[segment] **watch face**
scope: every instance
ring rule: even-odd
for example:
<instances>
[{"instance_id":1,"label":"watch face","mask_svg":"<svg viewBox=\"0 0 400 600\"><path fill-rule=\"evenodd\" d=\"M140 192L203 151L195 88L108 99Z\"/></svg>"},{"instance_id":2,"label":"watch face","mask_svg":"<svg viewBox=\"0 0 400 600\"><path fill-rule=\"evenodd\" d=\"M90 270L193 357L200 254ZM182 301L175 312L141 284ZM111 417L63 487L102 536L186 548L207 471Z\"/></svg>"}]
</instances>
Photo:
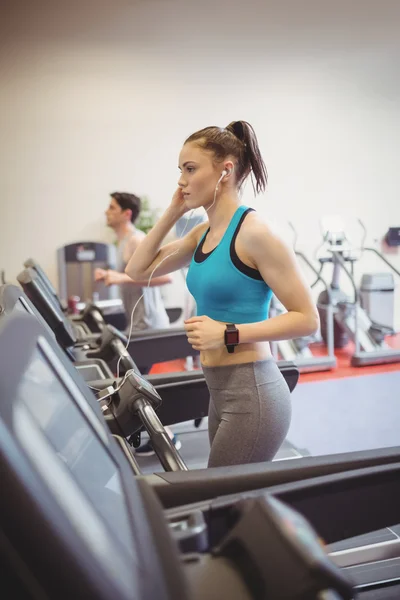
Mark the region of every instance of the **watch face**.
<instances>
[{"instance_id":1,"label":"watch face","mask_svg":"<svg viewBox=\"0 0 400 600\"><path fill-rule=\"evenodd\" d=\"M226 344L238 344L238 331L226 331L225 334L225 340Z\"/></svg>"}]
</instances>

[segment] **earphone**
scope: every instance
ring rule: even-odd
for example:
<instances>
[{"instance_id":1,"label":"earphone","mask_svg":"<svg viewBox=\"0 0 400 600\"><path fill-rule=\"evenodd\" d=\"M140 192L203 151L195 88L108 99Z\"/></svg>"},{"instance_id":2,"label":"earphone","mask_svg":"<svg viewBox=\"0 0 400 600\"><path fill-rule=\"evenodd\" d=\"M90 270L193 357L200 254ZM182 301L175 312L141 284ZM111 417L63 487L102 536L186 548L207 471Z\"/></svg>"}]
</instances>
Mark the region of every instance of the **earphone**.
<instances>
[{"instance_id":1,"label":"earphone","mask_svg":"<svg viewBox=\"0 0 400 600\"><path fill-rule=\"evenodd\" d=\"M222 172L220 177L218 181L216 186L216 190L214 191L217 191L220 183L223 178L224 177L229 174L230 174L230 170L226 169L225 168ZM215 201L215 196L214 198L214 203Z\"/></svg>"}]
</instances>

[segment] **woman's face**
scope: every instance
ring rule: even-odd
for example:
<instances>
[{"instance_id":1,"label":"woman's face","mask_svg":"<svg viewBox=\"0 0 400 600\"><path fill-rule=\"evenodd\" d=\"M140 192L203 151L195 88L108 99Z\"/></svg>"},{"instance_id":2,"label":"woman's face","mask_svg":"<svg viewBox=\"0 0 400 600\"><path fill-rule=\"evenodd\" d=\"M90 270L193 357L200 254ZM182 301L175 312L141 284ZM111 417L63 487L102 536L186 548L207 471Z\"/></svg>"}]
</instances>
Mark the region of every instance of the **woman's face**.
<instances>
[{"instance_id":1,"label":"woman's face","mask_svg":"<svg viewBox=\"0 0 400 600\"><path fill-rule=\"evenodd\" d=\"M179 167L181 174L178 184L182 191L187 206L191 209L197 208L201 206L206 207L213 203L215 190L218 181L224 168L224 163L215 164L212 160L212 154L208 151L203 150L196 143L187 143L182 148L179 159Z\"/></svg>"}]
</instances>

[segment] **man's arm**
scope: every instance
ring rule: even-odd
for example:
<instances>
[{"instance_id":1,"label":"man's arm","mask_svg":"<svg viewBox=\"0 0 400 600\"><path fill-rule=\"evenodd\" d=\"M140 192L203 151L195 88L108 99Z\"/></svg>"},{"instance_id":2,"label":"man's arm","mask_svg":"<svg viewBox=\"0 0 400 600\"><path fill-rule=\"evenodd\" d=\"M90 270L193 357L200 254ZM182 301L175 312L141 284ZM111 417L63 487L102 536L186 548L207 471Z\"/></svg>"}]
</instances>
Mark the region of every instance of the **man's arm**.
<instances>
[{"instance_id":1,"label":"man's arm","mask_svg":"<svg viewBox=\"0 0 400 600\"><path fill-rule=\"evenodd\" d=\"M122 273L112 270L108 270L104 278L104 282L106 286L115 285L133 285L137 287L151 287L160 286L168 284L172 282L172 277L169 275L165 275L157 277L153 276L150 281L146 280L137 281L130 278L126 273Z\"/></svg>"}]
</instances>

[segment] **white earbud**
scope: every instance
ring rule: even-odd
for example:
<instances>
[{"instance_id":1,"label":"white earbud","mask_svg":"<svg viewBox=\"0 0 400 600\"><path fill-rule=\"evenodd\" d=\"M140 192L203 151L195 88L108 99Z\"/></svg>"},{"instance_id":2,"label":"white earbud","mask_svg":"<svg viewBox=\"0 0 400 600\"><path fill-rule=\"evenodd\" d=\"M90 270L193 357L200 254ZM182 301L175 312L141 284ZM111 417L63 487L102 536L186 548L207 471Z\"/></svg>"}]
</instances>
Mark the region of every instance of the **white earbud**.
<instances>
[{"instance_id":1,"label":"white earbud","mask_svg":"<svg viewBox=\"0 0 400 600\"><path fill-rule=\"evenodd\" d=\"M221 173L221 175L216 185L214 195L214 200L211 206L207 209L206 210L207 213L210 209L215 203L216 199L216 195L219 188L219 185L222 180L226 175L230 174L231 171L227 169L224 169Z\"/></svg>"},{"instance_id":2,"label":"white earbud","mask_svg":"<svg viewBox=\"0 0 400 600\"><path fill-rule=\"evenodd\" d=\"M222 172L220 177L217 183L216 188L216 192L218 189L219 185L222 180L224 176L228 174L228 171L224 169Z\"/></svg>"}]
</instances>

